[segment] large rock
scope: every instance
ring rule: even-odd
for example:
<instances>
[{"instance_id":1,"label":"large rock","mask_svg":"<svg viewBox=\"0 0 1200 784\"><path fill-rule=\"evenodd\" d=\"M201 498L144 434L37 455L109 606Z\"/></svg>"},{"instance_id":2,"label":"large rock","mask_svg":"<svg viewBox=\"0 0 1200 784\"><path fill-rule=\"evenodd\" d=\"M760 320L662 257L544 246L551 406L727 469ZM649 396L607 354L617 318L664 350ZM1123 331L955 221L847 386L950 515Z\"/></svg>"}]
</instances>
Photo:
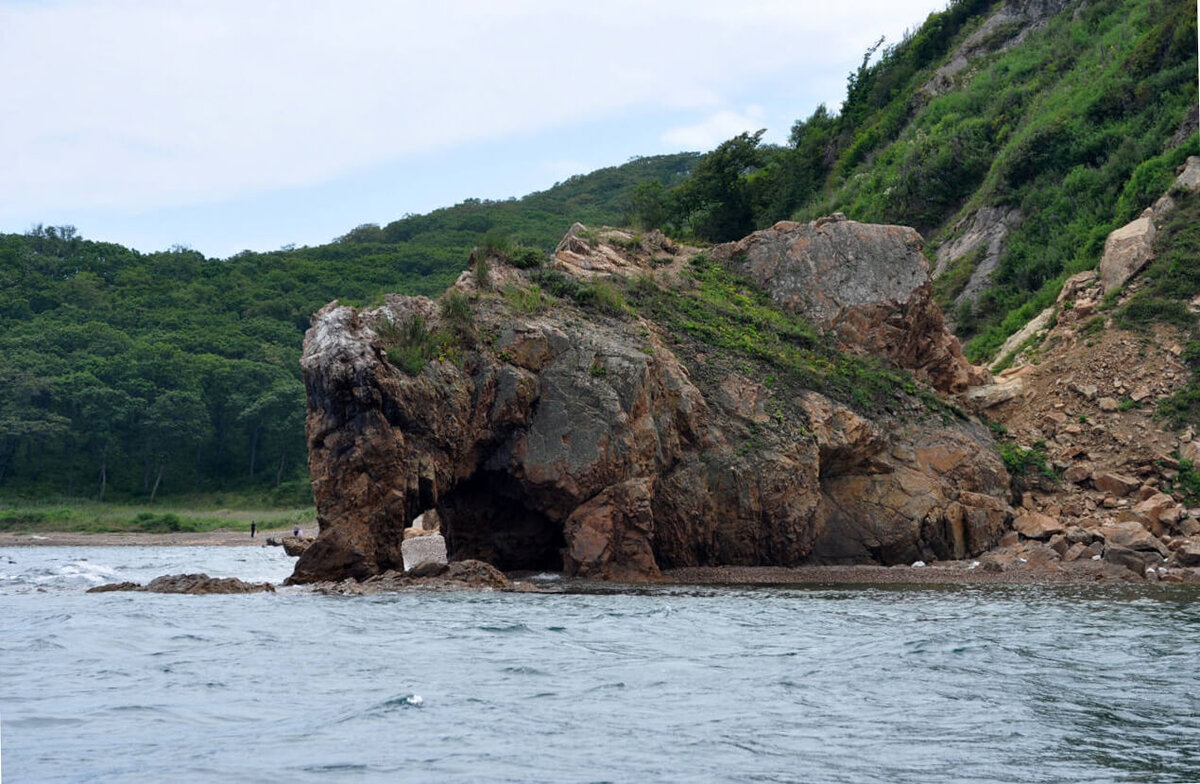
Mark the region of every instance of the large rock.
<instances>
[{"instance_id":1,"label":"large rock","mask_svg":"<svg viewBox=\"0 0 1200 784\"><path fill-rule=\"evenodd\" d=\"M1057 534L1064 533L1065 527L1057 518L1034 511L1029 511L1018 516L1013 522L1013 528L1023 536L1030 539L1047 540Z\"/></svg>"},{"instance_id":2,"label":"large rock","mask_svg":"<svg viewBox=\"0 0 1200 784\"><path fill-rule=\"evenodd\" d=\"M269 583L248 583L236 578L215 578L203 573L160 576L144 586L130 582L97 586L87 592L96 593L115 591L132 591L199 595L203 594L239 594L261 592L275 592L274 586Z\"/></svg>"},{"instance_id":3,"label":"large rock","mask_svg":"<svg viewBox=\"0 0 1200 784\"><path fill-rule=\"evenodd\" d=\"M862 224L837 215L809 223L781 222L736 242L717 246L712 257L730 264L767 290L776 302L805 318L821 329L834 332L844 346L882 356L911 371L941 391L958 393L966 390L973 374L957 340L945 328L942 313L933 302L929 265L921 251L924 242L919 233L909 227Z\"/></svg>"},{"instance_id":4,"label":"large rock","mask_svg":"<svg viewBox=\"0 0 1200 784\"><path fill-rule=\"evenodd\" d=\"M363 313L332 303L314 315L302 360L308 396L307 436L321 534L297 563L291 583L368 578L403 566L407 529L417 515L435 510L451 562L477 558L504 570L556 570L601 579L654 579L662 568L708 565L793 565L812 560L900 562L976 554L997 541L1006 525L1008 476L984 426L931 412L919 398L897 388L894 410L865 414L788 381L764 384L768 371L632 316L614 318L562 304L543 313L519 313L503 297L487 294L473 301L474 340L464 340L456 360L432 360L414 377L391 365L377 331L418 314L431 329L452 329L433 301L391 295L384 307ZM642 264L641 274L656 274L646 253L613 261L614 247L591 248L576 230L559 254L573 261L557 267L565 272ZM900 336L905 345L937 345L944 328L911 289L905 302L875 303L901 320L878 327L899 332L936 325L935 335ZM496 276L519 286L527 273L506 267ZM874 227L902 239L910 235L895 227ZM904 321L914 308L926 316ZM867 226L850 233L874 236Z\"/></svg>"},{"instance_id":5,"label":"large rock","mask_svg":"<svg viewBox=\"0 0 1200 784\"><path fill-rule=\"evenodd\" d=\"M401 550L403 564L405 572L411 572L427 564L444 565L448 563L446 541L440 534L432 533L413 537L406 537L402 543Z\"/></svg>"},{"instance_id":6,"label":"large rock","mask_svg":"<svg viewBox=\"0 0 1200 784\"><path fill-rule=\"evenodd\" d=\"M280 543L287 555L294 557L298 557L315 541L315 537L307 536L284 536Z\"/></svg>"},{"instance_id":7,"label":"large rock","mask_svg":"<svg viewBox=\"0 0 1200 784\"><path fill-rule=\"evenodd\" d=\"M1105 539L1107 548L1115 545L1137 551L1155 554L1164 559L1169 556L1169 551L1161 541L1147 530L1140 523L1133 521L1107 524L1101 527L1100 532Z\"/></svg>"},{"instance_id":8,"label":"large rock","mask_svg":"<svg viewBox=\"0 0 1200 784\"><path fill-rule=\"evenodd\" d=\"M1134 492L1140 488L1141 482L1136 478L1112 472L1100 472L1093 475L1092 480L1096 489L1103 492L1110 493L1118 497L1124 497Z\"/></svg>"},{"instance_id":9,"label":"large rock","mask_svg":"<svg viewBox=\"0 0 1200 784\"><path fill-rule=\"evenodd\" d=\"M1156 223L1161 222L1176 206L1169 193L1158 200L1153 207L1148 208L1136 219L1110 233L1106 241L1104 252L1099 265L1100 278L1106 293L1120 287L1136 275L1154 258L1153 245L1157 231ZM1173 184L1172 189L1200 190L1200 157L1190 155Z\"/></svg>"},{"instance_id":10,"label":"large rock","mask_svg":"<svg viewBox=\"0 0 1200 784\"><path fill-rule=\"evenodd\" d=\"M1099 266L1100 276L1106 293L1121 286L1145 267L1153 257L1153 242L1156 235L1156 228L1153 221L1154 211L1148 207L1139 218L1110 233L1106 241L1104 253Z\"/></svg>"}]
</instances>

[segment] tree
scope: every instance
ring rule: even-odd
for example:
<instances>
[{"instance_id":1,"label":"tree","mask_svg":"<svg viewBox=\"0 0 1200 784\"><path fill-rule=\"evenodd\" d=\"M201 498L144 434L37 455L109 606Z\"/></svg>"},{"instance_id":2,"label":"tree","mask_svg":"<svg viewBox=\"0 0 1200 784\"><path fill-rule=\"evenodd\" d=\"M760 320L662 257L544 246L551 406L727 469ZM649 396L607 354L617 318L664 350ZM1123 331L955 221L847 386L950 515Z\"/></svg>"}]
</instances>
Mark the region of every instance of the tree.
<instances>
[{"instance_id":1,"label":"tree","mask_svg":"<svg viewBox=\"0 0 1200 784\"><path fill-rule=\"evenodd\" d=\"M752 134L743 133L723 143L703 158L689 179L677 189L676 196L694 234L701 238L716 242L728 241L740 238L754 230L754 208L747 183L747 176L762 164L764 158L758 146L766 129L762 129Z\"/></svg>"},{"instance_id":2,"label":"tree","mask_svg":"<svg viewBox=\"0 0 1200 784\"><path fill-rule=\"evenodd\" d=\"M289 455L302 454L305 446L302 436L306 406L304 385L292 377L281 377L249 402L242 412L240 418L251 430L251 451L248 477L253 480L261 447L269 447L277 453L275 484L277 488L281 483L283 472Z\"/></svg>"},{"instance_id":3,"label":"tree","mask_svg":"<svg viewBox=\"0 0 1200 784\"><path fill-rule=\"evenodd\" d=\"M48 404L51 389L49 382L27 370L17 370L10 367L0 367L0 389L5 390L0 400L0 484L2 484L12 460L21 446L31 443L44 444L60 437L67 432L70 423L67 418L51 411Z\"/></svg>"},{"instance_id":4,"label":"tree","mask_svg":"<svg viewBox=\"0 0 1200 784\"><path fill-rule=\"evenodd\" d=\"M156 476L150 493L149 502L154 503L163 475L164 468L172 455L191 453L207 432L208 418L203 403L198 394L192 391L172 390L162 394L155 399L147 412L143 425L145 431L147 454L156 464Z\"/></svg>"}]
</instances>

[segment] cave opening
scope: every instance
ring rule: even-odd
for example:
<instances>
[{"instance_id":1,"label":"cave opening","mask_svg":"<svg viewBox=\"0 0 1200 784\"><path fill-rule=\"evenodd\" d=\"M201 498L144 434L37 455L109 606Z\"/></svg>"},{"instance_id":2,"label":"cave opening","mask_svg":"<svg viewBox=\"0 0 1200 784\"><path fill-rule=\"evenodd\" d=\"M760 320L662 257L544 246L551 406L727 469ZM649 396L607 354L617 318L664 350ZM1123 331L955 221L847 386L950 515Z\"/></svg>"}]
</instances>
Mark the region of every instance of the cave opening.
<instances>
[{"instance_id":1,"label":"cave opening","mask_svg":"<svg viewBox=\"0 0 1200 784\"><path fill-rule=\"evenodd\" d=\"M488 562L502 571L562 571L565 545L562 526L531 506L525 492L518 482L505 474L496 472L479 472L462 482L443 498L436 508L439 516L449 558L453 560L476 559Z\"/></svg>"}]
</instances>

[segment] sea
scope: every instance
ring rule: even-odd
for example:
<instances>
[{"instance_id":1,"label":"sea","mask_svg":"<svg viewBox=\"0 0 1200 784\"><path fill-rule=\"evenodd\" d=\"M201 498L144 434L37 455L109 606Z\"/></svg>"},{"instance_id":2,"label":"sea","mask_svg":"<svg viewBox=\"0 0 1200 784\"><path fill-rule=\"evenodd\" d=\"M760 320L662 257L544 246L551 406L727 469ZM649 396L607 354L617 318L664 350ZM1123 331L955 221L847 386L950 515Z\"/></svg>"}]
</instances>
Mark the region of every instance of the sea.
<instances>
[{"instance_id":1,"label":"sea","mask_svg":"<svg viewBox=\"0 0 1200 784\"><path fill-rule=\"evenodd\" d=\"M536 578L554 593L432 593L345 597L283 587L275 594L193 596L128 593L85 594L92 585L189 571L280 583L294 563L277 547L82 547L0 548L0 776L4 782L915 782L1200 782L1200 593L1195 586L915 586L663 587L580 593L551 573Z\"/></svg>"}]
</instances>

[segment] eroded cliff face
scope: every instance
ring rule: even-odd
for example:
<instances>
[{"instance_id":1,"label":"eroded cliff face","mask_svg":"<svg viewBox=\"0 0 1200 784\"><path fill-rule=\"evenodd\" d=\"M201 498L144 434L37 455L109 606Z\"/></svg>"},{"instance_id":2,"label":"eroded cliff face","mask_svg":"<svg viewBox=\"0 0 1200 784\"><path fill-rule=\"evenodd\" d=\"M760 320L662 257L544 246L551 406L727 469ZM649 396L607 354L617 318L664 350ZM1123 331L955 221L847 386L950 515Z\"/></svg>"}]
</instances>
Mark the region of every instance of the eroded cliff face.
<instances>
[{"instance_id":1,"label":"eroded cliff face","mask_svg":"<svg viewBox=\"0 0 1200 784\"><path fill-rule=\"evenodd\" d=\"M933 300L929 265L922 253L923 239L913 228L858 223L838 214L809 223L781 222L734 243L717 246L712 254L764 287L779 304L838 337L844 349L879 355L909 370L941 392L959 394L970 384L986 383L986 371L972 366L964 357L958 340L946 329L942 313Z\"/></svg>"},{"instance_id":2,"label":"eroded cliff face","mask_svg":"<svg viewBox=\"0 0 1200 784\"><path fill-rule=\"evenodd\" d=\"M571 574L621 580L654 579L661 568L707 565L793 565L809 561L899 563L922 557L964 557L998 542L1008 522L1008 477L985 429L898 388L890 405L868 417L832 399L781 380L754 358L718 351L627 310L583 308L563 299L540 305L531 274L491 258L483 281L466 272L451 292L458 309L421 298L391 296L384 307L362 313L333 302L315 315L301 360L308 391L307 435L321 534L297 562L293 583L368 576L400 568L403 531L418 514L435 509L452 559L478 558L505 570L564 570ZM582 227L574 227L552 261L562 280L578 282L611 276L637 278L639 286L694 287L686 268L693 249L678 248L657 235L640 238L609 230L584 241ZM414 323L431 333L456 334L452 344L410 376L388 360L389 340Z\"/></svg>"}]
</instances>

